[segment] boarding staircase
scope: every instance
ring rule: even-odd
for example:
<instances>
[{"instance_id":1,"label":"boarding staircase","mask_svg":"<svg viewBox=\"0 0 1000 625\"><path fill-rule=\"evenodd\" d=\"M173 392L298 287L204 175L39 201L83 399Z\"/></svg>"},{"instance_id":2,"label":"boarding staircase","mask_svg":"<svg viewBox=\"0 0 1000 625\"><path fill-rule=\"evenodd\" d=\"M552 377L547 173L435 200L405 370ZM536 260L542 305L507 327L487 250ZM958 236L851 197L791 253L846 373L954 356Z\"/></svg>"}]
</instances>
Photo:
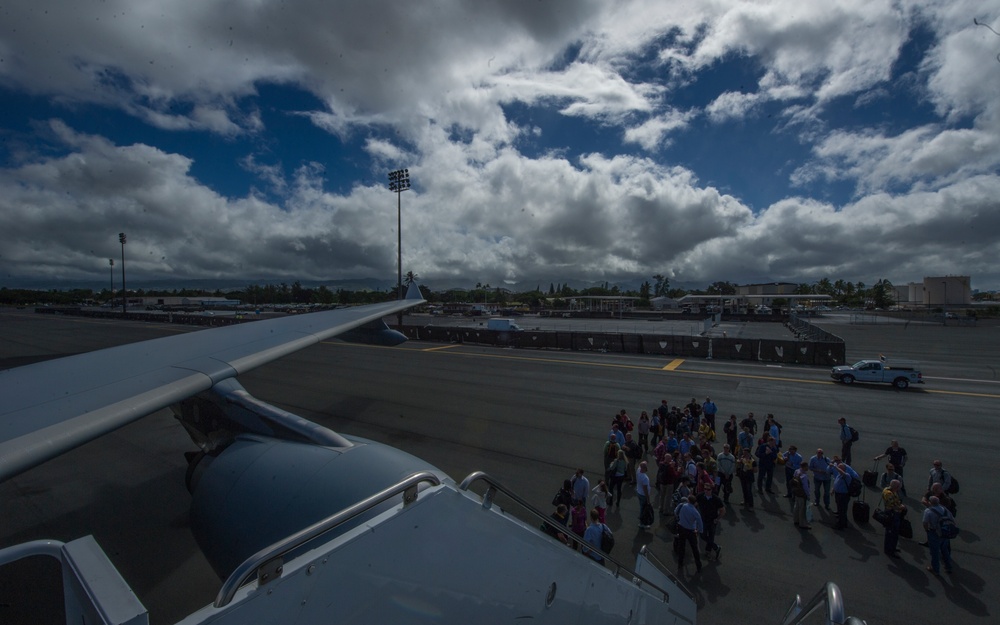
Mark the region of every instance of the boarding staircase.
<instances>
[{"instance_id":1,"label":"boarding staircase","mask_svg":"<svg viewBox=\"0 0 1000 625\"><path fill-rule=\"evenodd\" d=\"M308 584L323 583L326 592L343 584L343 563L337 563L338 557L356 565L360 554L369 554L368 567L380 558L366 546L351 545L371 535L386 534L400 518L429 525L429 519L440 518L443 511L468 510L473 485L486 488L481 497L481 519L507 519L501 523L490 521L477 527L496 532L510 531L513 522L535 537L522 539L532 541L543 536L536 528L552 519L484 472L471 473L460 485L444 484L433 472L419 472L258 552L243 563L226 580L213 603L183 620L183 624L248 622L247 616L266 617L261 611L282 606L282 593L288 594L291 586L300 598L303 580L312 579ZM0 550L0 566L31 556L45 555L58 559L62 568L66 622L93 625L149 625L148 613L93 538L89 536L65 544L55 541L34 541ZM643 546L633 568L604 553L605 567L579 552L570 552L560 545L550 550L560 558L574 558L588 586L605 580L610 596L628 594L626 614L646 600L666 608L669 618L659 622L695 625L694 600L689 590ZM823 607L826 625L865 625L859 618L845 617L840 590L831 582L804 604L798 595L780 625L798 625ZM577 589L564 578L558 588L554 580L549 588L540 617L557 622L579 601ZM389 512L365 526L338 536L335 529L391 500L402 500L395 520ZM419 493L424 500L438 498L439 504L411 519L400 514L414 507ZM515 518L502 509L494 510L498 493L520 508L519 517L528 517L530 524ZM466 602L471 595L454 585L456 578L445 578L437 585ZM476 614L481 606L459 606L459 612ZM412 544L413 537L405 534L397 544ZM569 531L569 539L583 545L582 539ZM528 574L518 582L529 583Z\"/></svg>"}]
</instances>

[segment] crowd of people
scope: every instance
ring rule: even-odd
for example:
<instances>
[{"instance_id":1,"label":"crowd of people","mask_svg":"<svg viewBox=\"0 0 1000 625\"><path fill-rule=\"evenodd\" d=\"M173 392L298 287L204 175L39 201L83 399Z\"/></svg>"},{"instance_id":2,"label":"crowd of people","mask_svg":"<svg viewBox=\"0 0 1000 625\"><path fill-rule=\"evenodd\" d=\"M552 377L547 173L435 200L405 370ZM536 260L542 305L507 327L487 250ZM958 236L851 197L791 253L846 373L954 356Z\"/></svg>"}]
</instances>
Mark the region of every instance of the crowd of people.
<instances>
[{"instance_id":1,"label":"crowd of people","mask_svg":"<svg viewBox=\"0 0 1000 625\"><path fill-rule=\"evenodd\" d=\"M841 454L828 457L821 447L807 460L794 444L784 445L781 424L773 414L767 414L761 424L751 411L741 420L733 413L722 425L720 437L716 433L718 407L709 397L700 403L694 397L686 406L670 406L666 400L633 422L624 408L614 415L601 455L603 474L593 486L582 468L577 470L553 499L554 513L542 529L576 549L579 543L568 532L582 538L583 553L603 563L610 531L605 521L608 508L621 507L623 488L634 488L638 507L638 527L643 530L651 528L658 510L662 522L670 522L678 566L682 569L689 548L698 571L702 569L702 554L720 559L722 547L716 542L716 530L739 483L741 507L753 510L754 496L777 495L774 474L783 473L786 498L791 500L794 526L803 531L813 530L813 508L822 508L834 514L833 530L849 528L849 510L857 523L867 523L869 510L865 503L850 504L866 485L882 491L874 519L885 527L883 551L889 558L899 558L898 539L912 536L903 473L909 457L895 439L873 462L888 458L884 472L866 471L864 478L851 466L853 445L861 435L841 417L837 425ZM959 482L935 459L928 475L926 492L920 502L925 509L920 521L927 537L921 544L931 549L927 570L939 576L941 563L949 574L952 570L950 541L957 533L955 499ZM831 509L831 491L837 511Z\"/></svg>"}]
</instances>

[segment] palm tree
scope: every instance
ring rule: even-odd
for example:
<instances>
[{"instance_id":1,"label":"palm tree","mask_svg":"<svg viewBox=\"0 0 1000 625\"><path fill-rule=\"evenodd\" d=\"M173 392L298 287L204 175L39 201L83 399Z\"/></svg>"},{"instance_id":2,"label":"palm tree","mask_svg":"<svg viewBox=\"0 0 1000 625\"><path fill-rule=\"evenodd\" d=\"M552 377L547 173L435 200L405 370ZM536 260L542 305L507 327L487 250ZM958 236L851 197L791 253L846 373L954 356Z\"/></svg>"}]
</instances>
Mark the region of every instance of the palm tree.
<instances>
[{"instance_id":1,"label":"palm tree","mask_svg":"<svg viewBox=\"0 0 1000 625\"><path fill-rule=\"evenodd\" d=\"M419 279L419 276L412 271L408 271L405 275L403 280L404 284L408 287L410 286Z\"/></svg>"},{"instance_id":2,"label":"palm tree","mask_svg":"<svg viewBox=\"0 0 1000 625\"><path fill-rule=\"evenodd\" d=\"M890 281L886 279L879 279L871 290L871 299L875 307L882 308L887 308L891 306L895 303L895 292L894 287Z\"/></svg>"}]
</instances>

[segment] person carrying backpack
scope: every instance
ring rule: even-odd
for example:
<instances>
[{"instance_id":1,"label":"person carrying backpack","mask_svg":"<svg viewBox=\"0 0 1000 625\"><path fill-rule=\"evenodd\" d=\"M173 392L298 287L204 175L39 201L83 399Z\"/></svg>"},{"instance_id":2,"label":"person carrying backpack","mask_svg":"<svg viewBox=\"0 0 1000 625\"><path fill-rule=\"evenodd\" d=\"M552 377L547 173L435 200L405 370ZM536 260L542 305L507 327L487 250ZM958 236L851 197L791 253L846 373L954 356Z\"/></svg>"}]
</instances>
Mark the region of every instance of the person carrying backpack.
<instances>
[{"instance_id":1,"label":"person carrying backpack","mask_svg":"<svg viewBox=\"0 0 1000 625\"><path fill-rule=\"evenodd\" d=\"M838 421L840 428L840 439L842 443L841 458L848 465L852 464L851 450L853 443L859 439L859 435L856 429L848 425L845 418L841 417Z\"/></svg>"},{"instance_id":2,"label":"person carrying backpack","mask_svg":"<svg viewBox=\"0 0 1000 625\"><path fill-rule=\"evenodd\" d=\"M605 469L605 480L610 483L612 475L612 469L621 448L618 444L614 435L610 433L608 440L605 444L603 450L603 466Z\"/></svg>"},{"instance_id":3,"label":"person carrying backpack","mask_svg":"<svg viewBox=\"0 0 1000 625\"><path fill-rule=\"evenodd\" d=\"M929 473L928 484L929 491L935 483L940 483L946 493L953 494L958 492L957 480L955 480L947 470L943 469L943 465L942 461L938 459L933 461L933 466Z\"/></svg>"},{"instance_id":4,"label":"person carrying backpack","mask_svg":"<svg viewBox=\"0 0 1000 625\"><path fill-rule=\"evenodd\" d=\"M605 559L601 554L602 551L606 553L613 547L614 541L610 528L599 520L597 509L590 510L590 521L584 533L583 537L586 544L590 545L594 549L583 548L582 553L589 556L599 563L604 564Z\"/></svg>"},{"instance_id":5,"label":"person carrying backpack","mask_svg":"<svg viewBox=\"0 0 1000 625\"><path fill-rule=\"evenodd\" d=\"M931 555L931 564L925 568L935 575L940 576L940 561L944 561L945 571L950 574L953 566L951 555L950 539L941 534L953 535L958 530L954 523L954 518L948 510L942 506L937 496L930 496L929 501L930 505L924 512L922 519L924 528L927 534L927 540ZM948 530L949 526L957 529L950 532Z\"/></svg>"},{"instance_id":6,"label":"person carrying backpack","mask_svg":"<svg viewBox=\"0 0 1000 625\"><path fill-rule=\"evenodd\" d=\"M832 488L837 506L836 514L837 520L834 529L844 529L848 528L847 513L851 496L850 491L852 481L860 484L861 478L855 470L838 457L834 457L831 470L835 477Z\"/></svg>"}]
</instances>

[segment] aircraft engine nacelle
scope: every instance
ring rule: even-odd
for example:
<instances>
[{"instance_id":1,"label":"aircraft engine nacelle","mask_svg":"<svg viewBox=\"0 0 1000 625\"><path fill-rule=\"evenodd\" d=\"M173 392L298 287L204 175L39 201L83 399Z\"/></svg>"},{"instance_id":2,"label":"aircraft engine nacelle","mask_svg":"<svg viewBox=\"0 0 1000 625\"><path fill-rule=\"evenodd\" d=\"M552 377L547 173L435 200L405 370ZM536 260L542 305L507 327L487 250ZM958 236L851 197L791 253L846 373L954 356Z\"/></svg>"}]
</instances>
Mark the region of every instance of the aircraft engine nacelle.
<instances>
[{"instance_id":1,"label":"aircraft engine nacelle","mask_svg":"<svg viewBox=\"0 0 1000 625\"><path fill-rule=\"evenodd\" d=\"M392 447L371 441L348 437L354 445L344 448L335 448L306 443L285 441L258 435L240 435L218 455L202 455L192 470L191 530L202 551L220 578L225 578L242 562L260 550L377 492L397 483L414 472L429 470L448 480L444 473L422 460ZM392 500L332 531L341 534L399 502Z\"/></svg>"}]
</instances>

